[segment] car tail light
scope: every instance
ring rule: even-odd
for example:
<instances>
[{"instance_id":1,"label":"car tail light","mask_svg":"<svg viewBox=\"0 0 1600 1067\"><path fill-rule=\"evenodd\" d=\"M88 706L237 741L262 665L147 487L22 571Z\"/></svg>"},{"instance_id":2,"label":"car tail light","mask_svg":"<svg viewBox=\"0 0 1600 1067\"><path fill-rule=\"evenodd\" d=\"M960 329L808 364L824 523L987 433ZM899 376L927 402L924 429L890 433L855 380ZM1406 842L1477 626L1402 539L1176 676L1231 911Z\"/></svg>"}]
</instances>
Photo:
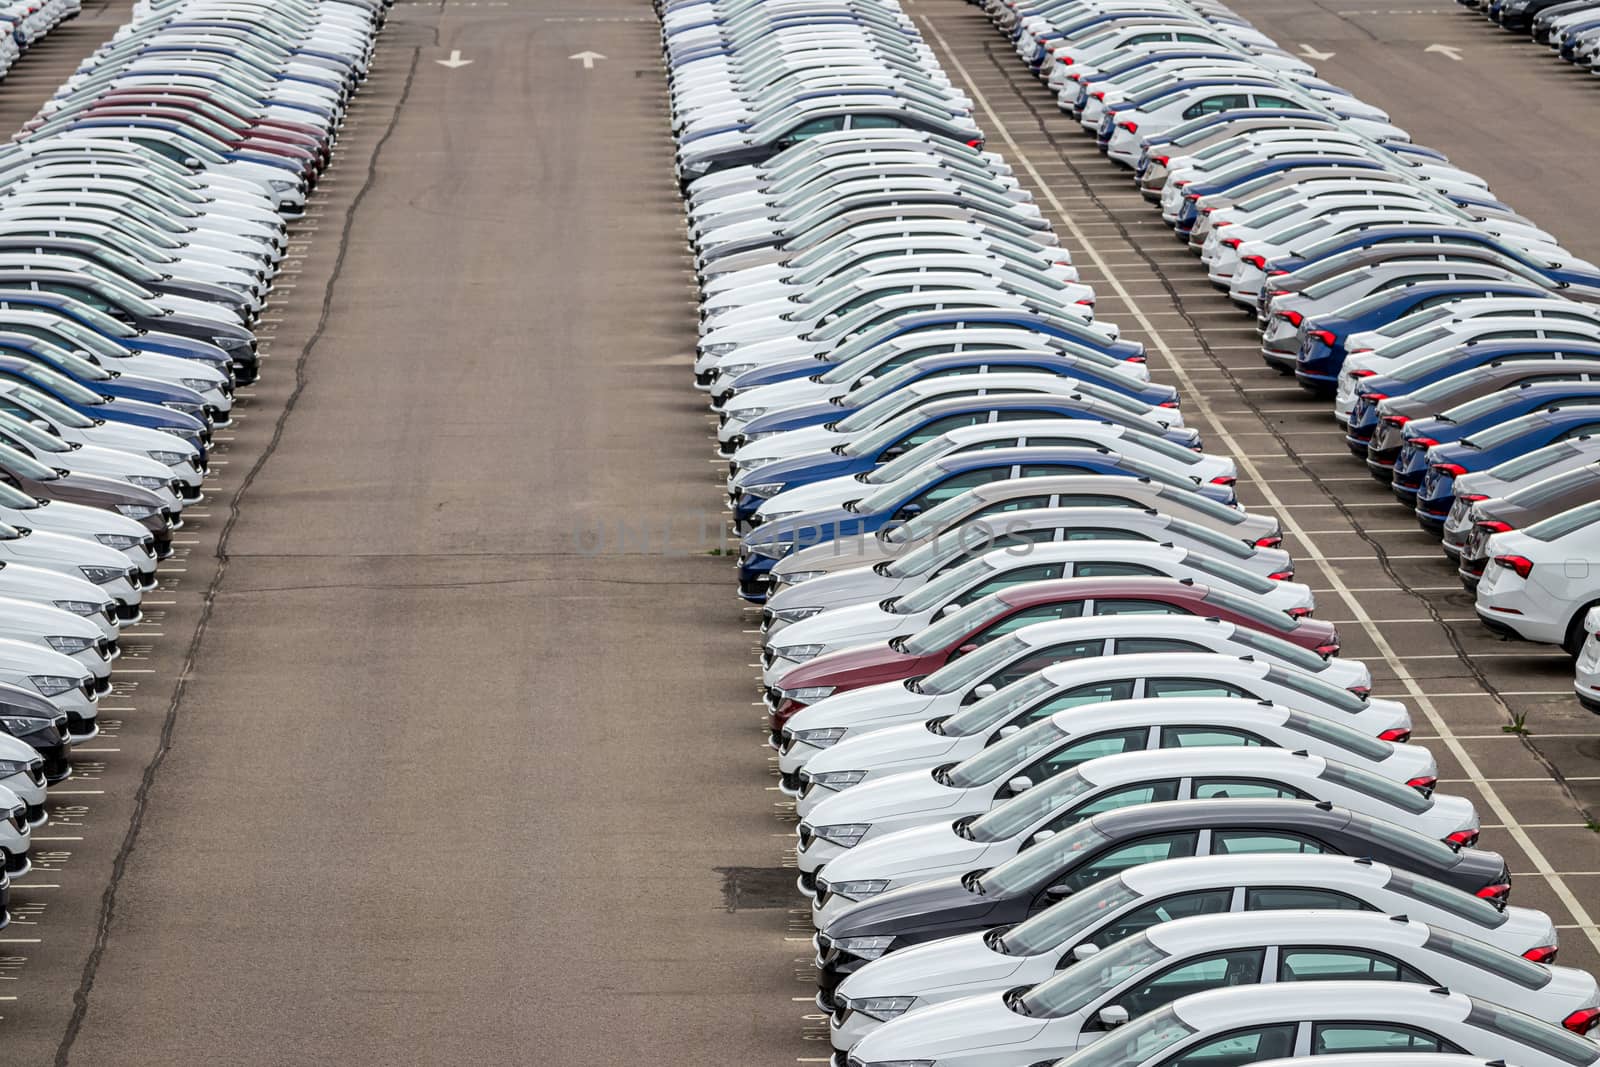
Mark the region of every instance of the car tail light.
<instances>
[{"instance_id":1,"label":"car tail light","mask_svg":"<svg viewBox=\"0 0 1600 1067\"><path fill-rule=\"evenodd\" d=\"M1488 498L1486 494L1463 493L1465 494L1456 494L1457 499L1470 503L1481 501Z\"/></svg>"},{"instance_id":2,"label":"car tail light","mask_svg":"<svg viewBox=\"0 0 1600 1067\"><path fill-rule=\"evenodd\" d=\"M985 143L984 139L980 137L976 138L970 139L965 142L967 146L976 149L982 149Z\"/></svg>"},{"instance_id":3,"label":"car tail light","mask_svg":"<svg viewBox=\"0 0 1600 1067\"><path fill-rule=\"evenodd\" d=\"M1074 65L1074 59L1070 56L1063 55L1063 56L1058 57L1058 62L1065 66L1069 66Z\"/></svg>"},{"instance_id":4,"label":"car tail light","mask_svg":"<svg viewBox=\"0 0 1600 1067\"><path fill-rule=\"evenodd\" d=\"M1330 331L1323 329L1309 331L1307 336L1313 339L1320 341L1331 348L1336 342L1337 338L1335 334Z\"/></svg>"},{"instance_id":5,"label":"car tail light","mask_svg":"<svg viewBox=\"0 0 1600 1067\"><path fill-rule=\"evenodd\" d=\"M1191 192L1182 194L1186 201L1197 201L1199 198L1199 194Z\"/></svg>"},{"instance_id":6,"label":"car tail light","mask_svg":"<svg viewBox=\"0 0 1600 1067\"><path fill-rule=\"evenodd\" d=\"M1407 743L1410 739L1413 731L1409 728L1393 728L1384 731L1378 735L1380 740L1396 743Z\"/></svg>"},{"instance_id":7,"label":"car tail light","mask_svg":"<svg viewBox=\"0 0 1600 1067\"><path fill-rule=\"evenodd\" d=\"M1356 348L1358 349L1347 350L1349 355L1355 355L1369 353L1375 350L1369 347L1368 347Z\"/></svg>"},{"instance_id":8,"label":"car tail light","mask_svg":"<svg viewBox=\"0 0 1600 1067\"><path fill-rule=\"evenodd\" d=\"M1272 573L1268 576L1270 580L1285 581L1292 580L1295 572L1291 569L1281 571Z\"/></svg>"},{"instance_id":9,"label":"car tail light","mask_svg":"<svg viewBox=\"0 0 1600 1067\"><path fill-rule=\"evenodd\" d=\"M1220 220L1213 223L1214 228L1219 229L1226 226L1230 226L1234 224L1231 220ZM1207 208L1204 212L1208 215L1212 213L1216 208Z\"/></svg>"},{"instance_id":10,"label":"car tail light","mask_svg":"<svg viewBox=\"0 0 1600 1067\"><path fill-rule=\"evenodd\" d=\"M1277 313L1278 317L1288 321L1291 325L1296 327L1300 326L1303 321L1303 315L1297 311L1291 310Z\"/></svg>"},{"instance_id":11,"label":"car tail light","mask_svg":"<svg viewBox=\"0 0 1600 1067\"><path fill-rule=\"evenodd\" d=\"M1452 477L1457 477L1467 473L1466 468L1460 464L1450 463L1432 465L1434 469ZM1430 441L1429 446L1435 443Z\"/></svg>"},{"instance_id":12,"label":"car tail light","mask_svg":"<svg viewBox=\"0 0 1600 1067\"><path fill-rule=\"evenodd\" d=\"M1496 520L1487 520L1475 524L1480 528L1493 533L1507 532L1513 529L1511 525L1502 521Z\"/></svg>"},{"instance_id":13,"label":"car tail light","mask_svg":"<svg viewBox=\"0 0 1600 1067\"><path fill-rule=\"evenodd\" d=\"M1410 417L1403 415L1385 415L1381 417L1381 421L1392 426L1399 427L1403 426L1410 421Z\"/></svg>"},{"instance_id":14,"label":"car tail light","mask_svg":"<svg viewBox=\"0 0 1600 1067\"><path fill-rule=\"evenodd\" d=\"M1341 646L1335 641L1316 646L1315 651L1319 654L1325 657L1332 657L1338 654Z\"/></svg>"},{"instance_id":15,"label":"car tail light","mask_svg":"<svg viewBox=\"0 0 1600 1067\"><path fill-rule=\"evenodd\" d=\"M1350 376L1357 379L1362 379L1374 376L1377 373L1373 370L1367 369L1349 370Z\"/></svg>"},{"instance_id":16,"label":"car tail light","mask_svg":"<svg viewBox=\"0 0 1600 1067\"><path fill-rule=\"evenodd\" d=\"M1160 403L1158 406L1165 408L1174 409L1179 408L1179 401L1175 400L1169 400Z\"/></svg>"},{"instance_id":17,"label":"car tail light","mask_svg":"<svg viewBox=\"0 0 1600 1067\"><path fill-rule=\"evenodd\" d=\"M1373 392L1360 394L1362 398L1375 403L1388 398L1388 394L1385 394Z\"/></svg>"},{"instance_id":18,"label":"car tail light","mask_svg":"<svg viewBox=\"0 0 1600 1067\"><path fill-rule=\"evenodd\" d=\"M1436 439L1419 436L1407 439L1405 443L1409 445L1424 449L1431 448L1439 443Z\"/></svg>"},{"instance_id":19,"label":"car tail light","mask_svg":"<svg viewBox=\"0 0 1600 1067\"><path fill-rule=\"evenodd\" d=\"M1279 269L1275 269L1267 272L1267 276L1281 276L1290 273L1288 270Z\"/></svg>"},{"instance_id":20,"label":"car tail light","mask_svg":"<svg viewBox=\"0 0 1600 1067\"><path fill-rule=\"evenodd\" d=\"M1509 883L1496 883L1484 887L1477 891L1475 895L1480 898L1493 901L1500 901L1505 899L1509 894L1511 887Z\"/></svg>"},{"instance_id":21,"label":"car tail light","mask_svg":"<svg viewBox=\"0 0 1600 1067\"><path fill-rule=\"evenodd\" d=\"M1147 357L1143 355L1134 355L1126 358L1125 362L1143 364L1147 362Z\"/></svg>"},{"instance_id":22,"label":"car tail light","mask_svg":"<svg viewBox=\"0 0 1600 1067\"><path fill-rule=\"evenodd\" d=\"M1523 953L1523 957L1537 963L1548 964L1553 963L1558 953L1558 945L1547 945L1532 948Z\"/></svg>"},{"instance_id":23,"label":"car tail light","mask_svg":"<svg viewBox=\"0 0 1600 1067\"><path fill-rule=\"evenodd\" d=\"M1282 541L1282 537L1278 535L1271 535L1258 538L1253 544L1257 547L1275 548L1281 545Z\"/></svg>"},{"instance_id":24,"label":"car tail light","mask_svg":"<svg viewBox=\"0 0 1600 1067\"><path fill-rule=\"evenodd\" d=\"M1097 100L1103 101L1105 97L1105 91L1098 91L1091 94L1092 97Z\"/></svg>"},{"instance_id":25,"label":"car tail light","mask_svg":"<svg viewBox=\"0 0 1600 1067\"><path fill-rule=\"evenodd\" d=\"M1473 847L1479 839L1480 831L1477 827L1451 833L1443 840L1456 849ZM1479 896L1486 896L1486 890L1479 890Z\"/></svg>"},{"instance_id":26,"label":"car tail light","mask_svg":"<svg viewBox=\"0 0 1600 1067\"><path fill-rule=\"evenodd\" d=\"M1158 155L1153 157L1152 158L1152 162L1158 165L1165 166L1169 164L1170 160L1170 156L1164 155Z\"/></svg>"},{"instance_id":27,"label":"car tail light","mask_svg":"<svg viewBox=\"0 0 1600 1067\"><path fill-rule=\"evenodd\" d=\"M1415 777L1407 781L1407 785L1419 791L1425 796L1431 796L1437 783L1436 776L1429 775Z\"/></svg>"},{"instance_id":28,"label":"car tail light","mask_svg":"<svg viewBox=\"0 0 1600 1067\"><path fill-rule=\"evenodd\" d=\"M1266 261L1265 257L1260 255L1251 255L1241 257L1241 261L1250 265L1258 269L1265 269Z\"/></svg>"},{"instance_id":29,"label":"car tail light","mask_svg":"<svg viewBox=\"0 0 1600 1067\"><path fill-rule=\"evenodd\" d=\"M1228 238L1226 239L1222 239L1220 243L1225 246L1232 249L1237 249L1242 243L1243 239L1237 238Z\"/></svg>"},{"instance_id":30,"label":"car tail light","mask_svg":"<svg viewBox=\"0 0 1600 1067\"><path fill-rule=\"evenodd\" d=\"M1207 207L1202 209L1201 208L1201 213L1207 216L1211 215L1214 211L1216 207ZM1228 223L1218 223L1215 225L1220 226Z\"/></svg>"},{"instance_id":31,"label":"car tail light","mask_svg":"<svg viewBox=\"0 0 1600 1067\"><path fill-rule=\"evenodd\" d=\"M1534 565L1532 561L1523 556L1517 555L1494 556L1494 562L1503 567L1514 571L1520 578L1527 579Z\"/></svg>"},{"instance_id":32,"label":"car tail light","mask_svg":"<svg viewBox=\"0 0 1600 1067\"><path fill-rule=\"evenodd\" d=\"M1370 695L1372 687L1364 685L1355 685L1346 687L1349 692L1363 699L1367 699ZM1404 737L1409 737L1409 733L1404 733Z\"/></svg>"},{"instance_id":33,"label":"car tail light","mask_svg":"<svg viewBox=\"0 0 1600 1067\"><path fill-rule=\"evenodd\" d=\"M1566 1017L1563 1021L1563 1026L1570 1031L1582 1035L1586 1035L1600 1023L1600 1007L1592 1007L1576 1011Z\"/></svg>"},{"instance_id":34,"label":"car tail light","mask_svg":"<svg viewBox=\"0 0 1600 1067\"><path fill-rule=\"evenodd\" d=\"M1118 128L1123 129L1132 134L1137 134L1138 124L1132 121L1121 121L1116 124Z\"/></svg>"},{"instance_id":35,"label":"car tail light","mask_svg":"<svg viewBox=\"0 0 1600 1067\"><path fill-rule=\"evenodd\" d=\"M1234 486L1236 483L1236 476L1219 475L1212 478L1210 483L1225 486Z\"/></svg>"}]
</instances>

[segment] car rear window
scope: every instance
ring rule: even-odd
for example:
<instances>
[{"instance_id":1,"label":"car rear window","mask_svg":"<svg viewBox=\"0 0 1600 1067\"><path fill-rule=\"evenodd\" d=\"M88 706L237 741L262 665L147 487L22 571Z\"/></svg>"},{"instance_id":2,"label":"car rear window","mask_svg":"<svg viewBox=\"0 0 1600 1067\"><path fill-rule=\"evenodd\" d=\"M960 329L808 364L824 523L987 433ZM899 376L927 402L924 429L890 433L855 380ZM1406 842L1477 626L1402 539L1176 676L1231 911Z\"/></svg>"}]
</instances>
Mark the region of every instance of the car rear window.
<instances>
[{"instance_id":1,"label":"car rear window","mask_svg":"<svg viewBox=\"0 0 1600 1067\"><path fill-rule=\"evenodd\" d=\"M1536 540L1543 542L1549 542L1585 528L1600 520L1600 500L1576 507L1530 526L1523 532Z\"/></svg>"}]
</instances>

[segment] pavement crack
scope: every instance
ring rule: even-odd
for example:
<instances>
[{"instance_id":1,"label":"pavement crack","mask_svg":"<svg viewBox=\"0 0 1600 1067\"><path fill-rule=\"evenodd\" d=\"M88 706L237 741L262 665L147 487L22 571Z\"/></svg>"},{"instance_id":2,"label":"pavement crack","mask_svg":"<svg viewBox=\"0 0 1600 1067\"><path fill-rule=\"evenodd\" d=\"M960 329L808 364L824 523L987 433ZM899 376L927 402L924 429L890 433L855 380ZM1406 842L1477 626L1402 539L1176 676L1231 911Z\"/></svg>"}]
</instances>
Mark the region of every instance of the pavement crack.
<instances>
[{"instance_id":1,"label":"pavement crack","mask_svg":"<svg viewBox=\"0 0 1600 1067\"><path fill-rule=\"evenodd\" d=\"M228 517L220 533L217 550L218 565L206 591L197 625L186 649L182 669L162 723L158 745L141 778L129 824L113 861L111 877L102 897L92 946L73 996L73 1009L55 1054L54 1067L66 1067L86 1016L98 969L108 943L110 926L115 917L118 891L147 814L150 794L172 745L179 712L228 567L227 543L240 515L242 499L281 442L285 426L307 384L307 362L327 328L334 291L348 250L350 235L362 201L375 183L378 161L403 112L421 59L421 49L413 49L410 66L387 126L373 148L363 182L346 211L337 254L325 290L317 324L295 362L295 383L275 423L271 439L230 498Z\"/></svg>"}]
</instances>

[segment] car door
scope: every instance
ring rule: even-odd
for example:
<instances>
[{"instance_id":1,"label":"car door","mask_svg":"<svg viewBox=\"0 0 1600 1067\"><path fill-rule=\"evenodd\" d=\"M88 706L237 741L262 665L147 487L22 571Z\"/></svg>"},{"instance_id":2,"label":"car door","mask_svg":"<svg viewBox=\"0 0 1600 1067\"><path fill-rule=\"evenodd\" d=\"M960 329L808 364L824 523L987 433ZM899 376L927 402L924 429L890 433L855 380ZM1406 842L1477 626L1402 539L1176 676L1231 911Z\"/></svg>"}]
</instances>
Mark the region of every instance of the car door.
<instances>
[{"instance_id":1,"label":"car door","mask_svg":"<svg viewBox=\"0 0 1600 1067\"><path fill-rule=\"evenodd\" d=\"M1060 642L1037 649L1000 668L977 684L963 699L962 705L970 704L1010 684L1055 664L1073 659L1096 657L1104 654L1107 643L1105 639L1095 638L1076 641ZM1035 721L1044 714L1029 708L1003 725L1000 729L1019 729Z\"/></svg>"},{"instance_id":2,"label":"car door","mask_svg":"<svg viewBox=\"0 0 1600 1067\"><path fill-rule=\"evenodd\" d=\"M1107 1029L1097 1018L1098 1008L1114 1005L1125 1008L1130 1019L1164 1006L1181 997L1214 989L1260 983L1266 956L1265 947L1252 947L1212 953L1175 963L1121 991L1093 1008L1084 1029L1090 1032L1103 1032Z\"/></svg>"},{"instance_id":3,"label":"car door","mask_svg":"<svg viewBox=\"0 0 1600 1067\"><path fill-rule=\"evenodd\" d=\"M1149 902L1111 919L1079 943L1093 945L1101 949L1158 924L1182 918L1225 913L1231 910L1235 892L1230 886L1175 894ZM1070 950L1064 953L1057 965L1064 967L1073 962L1073 954Z\"/></svg>"},{"instance_id":4,"label":"car door","mask_svg":"<svg viewBox=\"0 0 1600 1067\"><path fill-rule=\"evenodd\" d=\"M1238 1067L1266 1060L1287 1058L1293 1055L1299 1028L1299 1023L1280 1023L1249 1027L1203 1038L1184 1049L1159 1061L1158 1067Z\"/></svg>"},{"instance_id":5,"label":"car door","mask_svg":"<svg viewBox=\"0 0 1600 1067\"><path fill-rule=\"evenodd\" d=\"M1015 772L1000 786L995 795L997 800L1009 799L1023 791L1014 787L1025 780L1035 787L1062 772L1089 760L1105 756L1143 749L1149 732L1144 728L1106 731L1086 736L1040 758Z\"/></svg>"}]
</instances>

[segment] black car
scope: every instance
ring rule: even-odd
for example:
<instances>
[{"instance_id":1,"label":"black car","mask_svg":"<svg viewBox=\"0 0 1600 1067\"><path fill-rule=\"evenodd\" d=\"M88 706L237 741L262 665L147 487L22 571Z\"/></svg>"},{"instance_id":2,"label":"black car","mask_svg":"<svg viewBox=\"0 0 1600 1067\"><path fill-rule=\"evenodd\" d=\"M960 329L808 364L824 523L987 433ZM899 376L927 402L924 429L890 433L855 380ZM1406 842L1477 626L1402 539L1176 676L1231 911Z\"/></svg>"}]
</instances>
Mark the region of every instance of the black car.
<instances>
[{"instance_id":1,"label":"black car","mask_svg":"<svg viewBox=\"0 0 1600 1067\"><path fill-rule=\"evenodd\" d=\"M817 936L819 1004L831 1011L833 993L844 977L887 952L923 942L1017 922L1098 881L1144 863L1180 857L1250 852L1335 854L1369 858L1501 903L1510 895L1510 872L1505 860L1496 853L1473 849L1457 850L1411 830L1320 801L1229 799L1148 804L1100 814L1065 830L996 867L901 887L865 900L836 915ZM827 903L826 877L819 879L820 902Z\"/></svg>"},{"instance_id":2,"label":"black car","mask_svg":"<svg viewBox=\"0 0 1600 1067\"><path fill-rule=\"evenodd\" d=\"M68 750L71 743L68 714L60 710L46 698L10 683L0 683L0 731L29 745L43 757L42 775L45 783L56 783L69 776ZM30 811L28 816L35 817L40 813Z\"/></svg>"}]
</instances>

